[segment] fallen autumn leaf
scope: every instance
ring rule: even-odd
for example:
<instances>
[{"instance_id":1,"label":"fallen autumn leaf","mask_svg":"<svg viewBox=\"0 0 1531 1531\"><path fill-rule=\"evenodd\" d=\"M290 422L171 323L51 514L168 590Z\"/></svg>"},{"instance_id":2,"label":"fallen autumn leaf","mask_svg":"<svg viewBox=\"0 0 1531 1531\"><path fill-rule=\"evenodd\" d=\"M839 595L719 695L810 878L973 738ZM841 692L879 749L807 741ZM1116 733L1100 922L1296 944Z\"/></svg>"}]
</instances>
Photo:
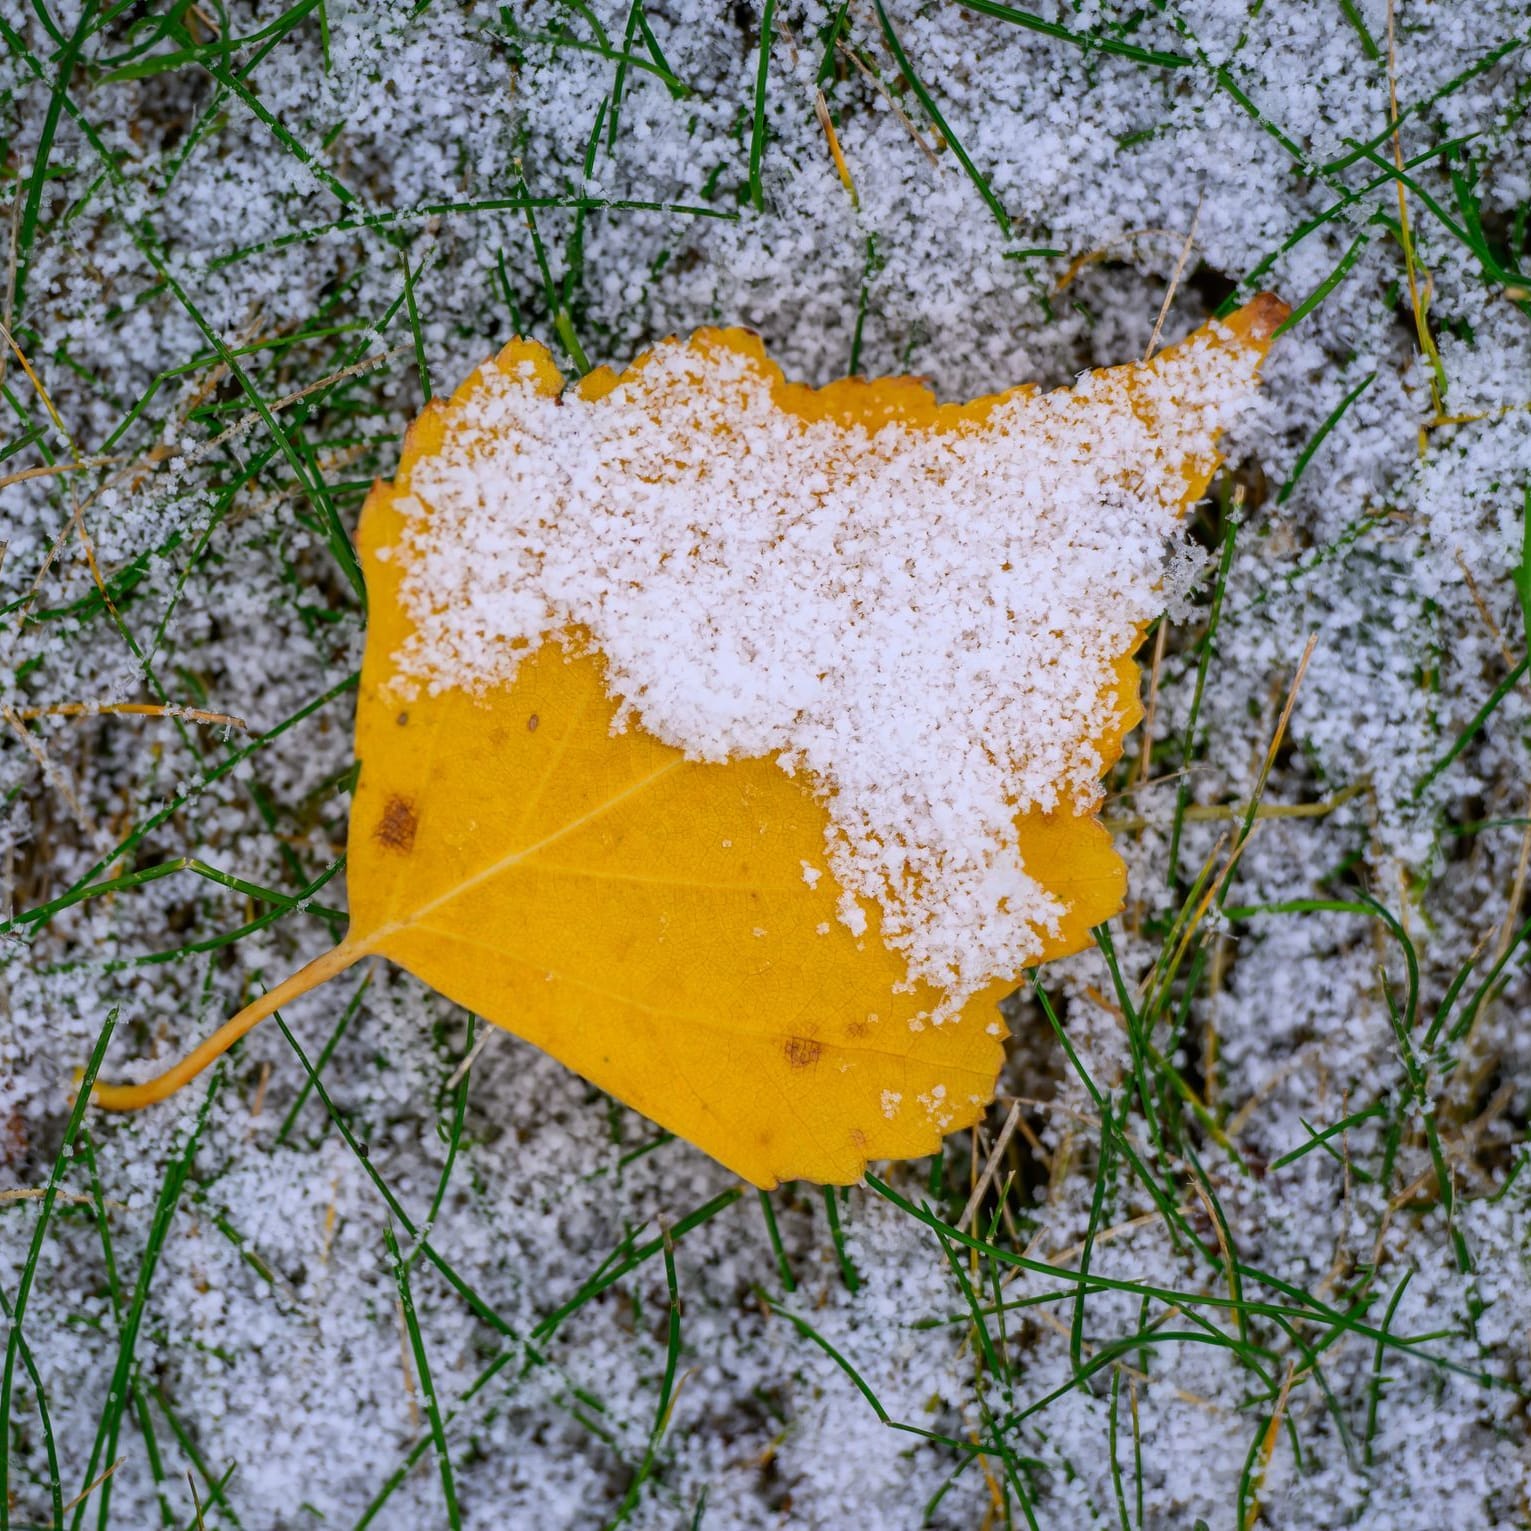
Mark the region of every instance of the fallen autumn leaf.
<instances>
[{"instance_id":1,"label":"fallen autumn leaf","mask_svg":"<svg viewBox=\"0 0 1531 1531\"><path fill-rule=\"evenodd\" d=\"M1160 596L1165 533L1208 486L1224 414L1247 393L1286 307L1267 295L1144 363L1085 375L1071 391L1015 390L966 405L940 405L915 379L845 380L817 390L785 382L747 331L710 331L656 348L619 376L601 368L568 391L544 348L518 340L411 428L395 483L375 485L357 534L371 607L355 738L361 767L348 840L351 929L340 944L255 1001L167 1073L140 1085L96 1085L99 1105L130 1110L167 1097L267 1015L366 956L385 955L448 996L536 1045L754 1183L857 1181L869 1160L917 1157L978 1118L992 1096L1005 1036L996 1006L1026 967L1078 950L1123 901L1125 871L1097 817L1099 782L1141 714L1133 652Z\"/></svg>"}]
</instances>

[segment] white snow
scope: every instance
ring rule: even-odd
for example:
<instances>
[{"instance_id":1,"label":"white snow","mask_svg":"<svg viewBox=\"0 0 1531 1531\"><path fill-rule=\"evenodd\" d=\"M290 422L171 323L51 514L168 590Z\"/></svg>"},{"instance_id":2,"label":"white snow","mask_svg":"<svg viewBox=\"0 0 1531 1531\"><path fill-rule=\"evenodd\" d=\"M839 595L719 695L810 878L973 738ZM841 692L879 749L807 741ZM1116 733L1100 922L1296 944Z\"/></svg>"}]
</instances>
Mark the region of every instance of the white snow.
<instances>
[{"instance_id":1,"label":"white snow","mask_svg":"<svg viewBox=\"0 0 1531 1531\"><path fill-rule=\"evenodd\" d=\"M894 61L875 5L782 0L768 60L758 213L750 189L760 10L684 0L626 0L451 4L327 0L260 42L284 6L119 7L54 95L81 4L0 0L17 46L0 46L0 301L0 313L58 412L57 425L9 347L0 346L0 476L107 455L111 462L0 486L5 659L0 727L0 867L10 909L36 911L77 884L194 857L243 882L297 899L343 846L360 610L333 550L325 494L347 526L422 404L421 362L439 394L524 328L562 353L554 309L594 363L623 364L665 335L747 324L792 378L916 373L951 400L1140 358L1191 233L1163 338L1192 332L1239 282L1300 303L1356 252L1327 300L1276 344L1251 407L1227 431L1221 510L1198 510L1160 671L1146 783L1128 757L1104 809L1130 865L1129 907L1111 931L1130 998L1151 971L1181 897L1251 793L1309 633L1319 634L1266 801L1320 812L1261 820L1232 877L1228 907L1373 894L1406 929L1420 964L1418 1043L1463 962L1510 958L1470 1032L1424 1063L1455 1202L1448 1218L1388 1007L1409 997L1401 944L1377 919L1328 910L1227 919L1186 954L1199 988L1149 1036L1241 1158L1183 1111L1198 1163L1148 1131L1115 985L1095 952L1043 971L1069 1040L1193 1241L1120 1156L1098 1182L1099 1109L1034 1004L1019 1001L998 1121L1021 1098L1004 1246L1075 1269L1102 1184L1091 1273L1130 1287L1078 1295L1069 1275L1014 1274L1003 1288L1010 1386L989 1376L954 1269L928 1231L866 1189L838 1202L854 1293L813 1189L772 1196L795 1292L786 1290L758 1201L742 1198L674 1241L681 1334L673 1411L630 1527L913 1526L974 1527L1013 1486L999 1462L883 1426L844 1369L758 1294L812 1326L897 1420L963 1443L1003 1429L1040 1526L1121 1526L1170 1531L1244 1524L1239 1483L1288 1375L1287 1419L1258 1492L1262 1527L1521 1527L1531 1486L1525 1414L1531 1037L1525 947L1530 691L1522 680L1453 764L1422 784L1526 650L1516 590L1531 458L1531 326L1524 293L1531 155L1524 3L1393 1L1393 51L1414 248L1448 388L1438 420L1398 239L1389 162L1389 5L1028 3L1046 23L1185 60L1151 65L956 5L886 0L889 26L1008 221L998 219ZM228 1060L152 1273L143 1264L159 1198L206 1097L203 1084L133 1119L90 1118L44 1242L23 1331L45 1389L65 1503L120 1458L83 1523L195 1525L190 1469L207 1523L248 1527L444 1525L442 1492L368 1166L421 1224L446 1166L468 1018L382 964L283 1013L312 1061L351 1010L322 1077L368 1155L347 1148L312 1095L278 1144L305 1075L272 1022ZM648 1242L729 1187L717 1168L498 1031L469 1072L463 1131L431 1240L497 1325L421 1256L410 1273L466 1526L583 1527L615 1516L652 1440L671 1313L662 1249L525 1349L521 1343L622 1248ZM109 1075L150 1074L343 930L341 877L259 931L224 939L277 906L184 870L97 895L0 939L0 1192L45 1185L62 1139L70 1081L115 1006ZM51 1524L47 1446L29 1372L17 1365L8 1449L13 1521ZM1251 1301L1328 1303L1371 1331L1253 1313L1243 1360L1207 1196L1216 1198ZM118 714L21 719L30 707L159 699L245 717L247 733ZM118 1297L148 1280L122 1428L88 1469L122 1342ZM910 1200L960 1210L971 1183L967 1143L950 1140L941 1195L921 1163L885 1177ZM0 1292L14 1302L40 1202L0 1200ZM309 488L197 322L200 318L271 406L369 359L371 370L274 410ZM1185 774L1181 762L1235 482L1245 490ZM1154 1327L1184 1337L1134 1345L1080 1384L1081 1361ZM841 184L815 106L820 85L857 192ZM140 66L214 37L234 43L153 73ZM1168 888L1177 797L1193 806ZM1373 380L1305 458L1321 426L1368 375ZM76 516L113 594L99 601Z\"/></svg>"},{"instance_id":2,"label":"white snow","mask_svg":"<svg viewBox=\"0 0 1531 1531\"><path fill-rule=\"evenodd\" d=\"M482 369L467 400L453 409L443 446L411 469L402 539L383 553L404 566L403 601L415 628L396 660L396 688L407 697L411 682L478 692L513 680L520 657L549 637L582 630L607 662L608 683L651 733L703 760L774 757L789 774L805 773L829 803L826 857L842 888L883 906L885 937L908 956L912 973L947 990L949 1014L995 978L1011 978L1038 952L1063 910L1025 867L1014 824L1018 812L1093 809L1103 763L1096 741L1118 721L1114 664L1164 605L1165 550L1181 512L1188 464L1204 462L1252 389L1259 352L1221 327L1133 375L1091 375L1072 390L1013 394L965 429L802 419L782 407L759 360L717 343L663 345L602 400L542 394L532 367Z\"/></svg>"}]
</instances>

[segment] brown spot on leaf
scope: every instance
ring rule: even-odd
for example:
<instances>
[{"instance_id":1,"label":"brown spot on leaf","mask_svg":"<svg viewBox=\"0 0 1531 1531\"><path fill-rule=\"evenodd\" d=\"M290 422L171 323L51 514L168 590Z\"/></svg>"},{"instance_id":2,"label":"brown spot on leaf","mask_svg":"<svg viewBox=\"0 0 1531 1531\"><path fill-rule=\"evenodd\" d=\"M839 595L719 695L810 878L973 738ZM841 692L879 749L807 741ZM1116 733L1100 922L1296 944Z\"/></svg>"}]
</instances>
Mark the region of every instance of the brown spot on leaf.
<instances>
[{"instance_id":1,"label":"brown spot on leaf","mask_svg":"<svg viewBox=\"0 0 1531 1531\"><path fill-rule=\"evenodd\" d=\"M1290 307L1273 293L1263 292L1255 297L1247 307L1250 337L1257 343L1269 340L1291 313Z\"/></svg>"},{"instance_id":2,"label":"brown spot on leaf","mask_svg":"<svg viewBox=\"0 0 1531 1531\"><path fill-rule=\"evenodd\" d=\"M533 712L529 717L527 723L527 728L528 732L535 732L539 726L540 720L539 714Z\"/></svg>"},{"instance_id":3,"label":"brown spot on leaf","mask_svg":"<svg viewBox=\"0 0 1531 1531\"><path fill-rule=\"evenodd\" d=\"M868 1035L870 1029L865 1021L851 1021L846 1028L847 1036L852 1039L859 1039Z\"/></svg>"},{"instance_id":4,"label":"brown spot on leaf","mask_svg":"<svg viewBox=\"0 0 1531 1531\"><path fill-rule=\"evenodd\" d=\"M799 1036L790 1036L783 1045L783 1053L790 1068L797 1069L805 1068L815 1064L822 1052L822 1045L815 1039Z\"/></svg>"},{"instance_id":5,"label":"brown spot on leaf","mask_svg":"<svg viewBox=\"0 0 1531 1531\"><path fill-rule=\"evenodd\" d=\"M412 802L395 794L389 798L374 833L376 840L386 848L406 855L412 851L417 829L417 815Z\"/></svg>"},{"instance_id":6,"label":"brown spot on leaf","mask_svg":"<svg viewBox=\"0 0 1531 1531\"><path fill-rule=\"evenodd\" d=\"M396 720L397 725L401 727L407 725L409 716L407 711L402 711L397 715Z\"/></svg>"}]
</instances>

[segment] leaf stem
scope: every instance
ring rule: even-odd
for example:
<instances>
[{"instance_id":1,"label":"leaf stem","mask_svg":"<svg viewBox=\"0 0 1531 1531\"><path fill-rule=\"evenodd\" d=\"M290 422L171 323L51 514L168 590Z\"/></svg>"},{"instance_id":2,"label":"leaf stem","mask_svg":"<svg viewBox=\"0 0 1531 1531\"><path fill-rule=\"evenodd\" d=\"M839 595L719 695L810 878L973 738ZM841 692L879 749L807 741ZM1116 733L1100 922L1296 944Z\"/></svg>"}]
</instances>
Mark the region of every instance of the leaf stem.
<instances>
[{"instance_id":1,"label":"leaf stem","mask_svg":"<svg viewBox=\"0 0 1531 1531\"><path fill-rule=\"evenodd\" d=\"M286 1004L298 998L352 966L366 951L365 947L344 940L247 1005L196 1048L156 1078L137 1084L94 1084L91 1097L95 1105L111 1111L135 1111L167 1099L212 1064L261 1021Z\"/></svg>"}]
</instances>

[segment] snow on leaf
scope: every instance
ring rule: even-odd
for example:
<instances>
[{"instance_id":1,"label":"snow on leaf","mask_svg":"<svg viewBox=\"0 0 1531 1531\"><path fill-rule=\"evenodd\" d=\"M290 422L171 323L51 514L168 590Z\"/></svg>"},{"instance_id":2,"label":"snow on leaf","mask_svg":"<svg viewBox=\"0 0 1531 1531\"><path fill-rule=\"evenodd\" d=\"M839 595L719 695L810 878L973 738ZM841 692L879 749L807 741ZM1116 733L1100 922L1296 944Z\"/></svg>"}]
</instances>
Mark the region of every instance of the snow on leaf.
<instances>
[{"instance_id":1,"label":"snow on leaf","mask_svg":"<svg viewBox=\"0 0 1531 1531\"><path fill-rule=\"evenodd\" d=\"M965 405L942 405L915 379L848 379L817 390L786 382L751 333L716 329L653 349L620 376L602 369L568 390L544 348L517 340L410 430L396 482L375 486L358 531L371 608L355 734L361 767L348 843L351 927L343 943L255 1002L169 1073L142 1086L97 1086L101 1104L128 1109L165 1097L272 1010L365 956L385 955L449 997L529 1041L754 1183L856 1181L869 1161L920 1156L983 1112L1004 1056L997 1004L1025 967L1078 950L1122 904L1125 871L1096 815L1100 782L1140 715L1134 650L1159 592L1165 531L1207 487L1224 414L1247 390L1285 308L1266 296L1145 363L1085 375L1073 389L1040 396L1027 387Z\"/></svg>"}]
</instances>

